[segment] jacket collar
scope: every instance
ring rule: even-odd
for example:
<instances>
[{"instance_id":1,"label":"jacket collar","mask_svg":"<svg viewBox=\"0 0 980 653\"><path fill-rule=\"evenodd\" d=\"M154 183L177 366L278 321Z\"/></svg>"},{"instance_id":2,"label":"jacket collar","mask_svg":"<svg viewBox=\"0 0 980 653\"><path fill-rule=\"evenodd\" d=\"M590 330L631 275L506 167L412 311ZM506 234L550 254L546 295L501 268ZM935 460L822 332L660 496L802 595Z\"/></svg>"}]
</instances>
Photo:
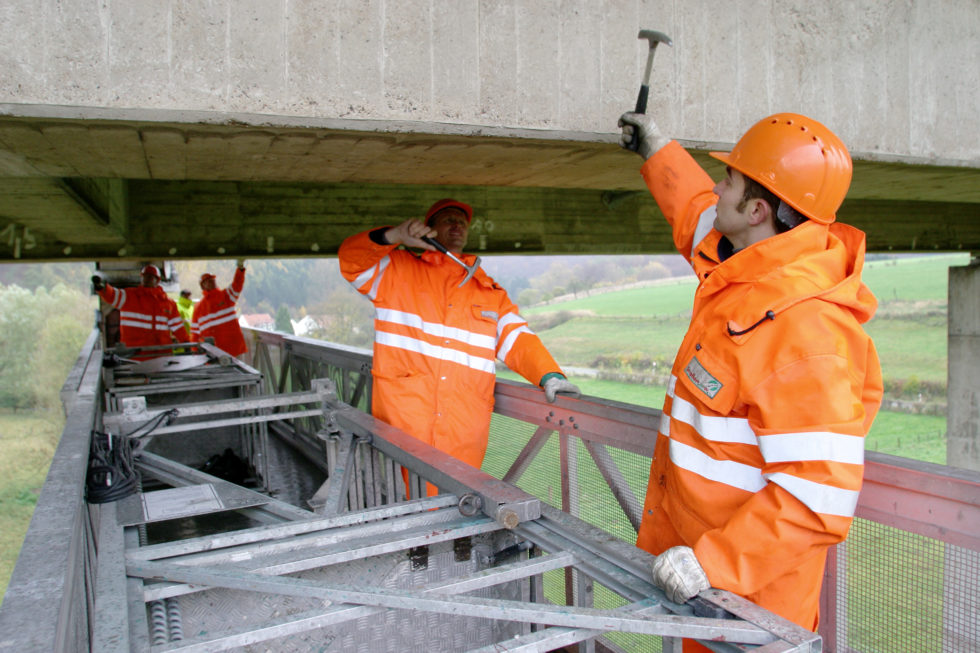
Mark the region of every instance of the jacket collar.
<instances>
[{"instance_id":1,"label":"jacket collar","mask_svg":"<svg viewBox=\"0 0 980 653\"><path fill-rule=\"evenodd\" d=\"M865 249L864 233L845 224L823 225L809 221L789 231L766 239L737 252L716 267L704 282L699 292L705 296L736 284L748 284L728 319L728 332L735 339L746 338L767 320L778 319L780 314L790 307L806 299L817 298L835 304L853 313L860 323L866 322L875 312L877 301L861 280Z\"/></svg>"}]
</instances>

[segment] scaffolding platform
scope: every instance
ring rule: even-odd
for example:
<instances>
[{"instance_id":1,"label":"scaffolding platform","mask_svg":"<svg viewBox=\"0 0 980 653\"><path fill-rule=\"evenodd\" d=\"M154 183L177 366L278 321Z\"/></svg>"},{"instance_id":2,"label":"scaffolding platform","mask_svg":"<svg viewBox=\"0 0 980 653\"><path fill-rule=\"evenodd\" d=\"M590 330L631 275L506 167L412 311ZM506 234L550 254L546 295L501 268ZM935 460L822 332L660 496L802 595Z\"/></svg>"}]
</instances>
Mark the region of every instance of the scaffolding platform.
<instances>
[{"instance_id":1,"label":"scaffolding platform","mask_svg":"<svg viewBox=\"0 0 980 653\"><path fill-rule=\"evenodd\" d=\"M91 507L98 551L92 651L469 651L634 650L637 636L647 650L680 651L680 637L700 639L714 651L820 651L820 637L727 592L708 590L691 604L673 604L649 581L652 556L548 505L508 483L473 468L340 401L333 381L317 378L309 391L264 396L256 393L213 401L180 403L136 402L101 416L105 430L118 434L140 433L133 450L144 489L118 501ZM181 451L208 441L213 428L259 431L264 444L244 449L258 479L253 488L231 483L158 451ZM295 483L302 454L256 426L313 416L319 417L322 460L304 484ZM546 577L557 575L571 590L567 606L546 599ZM597 592L615 596L615 609L598 609L592 599ZM176 377L169 378L166 396L186 398ZM438 496L420 498L427 482L440 488ZM624 634L631 634L633 646L616 642Z\"/></svg>"}]
</instances>

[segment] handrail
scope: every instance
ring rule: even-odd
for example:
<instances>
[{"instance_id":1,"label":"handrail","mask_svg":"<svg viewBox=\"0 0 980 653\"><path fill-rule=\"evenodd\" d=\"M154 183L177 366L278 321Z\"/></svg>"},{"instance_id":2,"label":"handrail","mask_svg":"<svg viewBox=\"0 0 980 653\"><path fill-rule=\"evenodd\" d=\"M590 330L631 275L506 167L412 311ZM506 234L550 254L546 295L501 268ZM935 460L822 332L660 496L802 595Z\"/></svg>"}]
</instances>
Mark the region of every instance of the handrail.
<instances>
[{"instance_id":1,"label":"handrail","mask_svg":"<svg viewBox=\"0 0 980 653\"><path fill-rule=\"evenodd\" d=\"M980 552L980 473L870 451L865 452L865 482L858 503L856 516ZM572 436L652 458L661 411L597 397L574 399L559 397L555 404L548 404L540 391L525 383L497 379L495 391L495 412L568 436ZM349 371L369 371L371 358L370 351L277 333L247 329L255 342L291 348L292 353L312 353L318 360L346 366Z\"/></svg>"},{"instance_id":2,"label":"handrail","mask_svg":"<svg viewBox=\"0 0 980 653\"><path fill-rule=\"evenodd\" d=\"M63 394L67 411L65 426L39 497L0 609L0 653L20 653L27 651L88 651L87 614L91 613L93 597L88 582L94 563L93 541L85 501L85 481L88 462L90 437L99 404L101 360L99 337L89 337L68 378Z\"/></svg>"},{"instance_id":3,"label":"handrail","mask_svg":"<svg viewBox=\"0 0 980 653\"><path fill-rule=\"evenodd\" d=\"M864 483L856 510L857 519L869 522L870 527L885 526L900 532L927 537L954 549L941 572L944 592L953 594L956 600L945 600L938 629L942 640L977 642L977 633L969 628L971 606L977 603L976 584L969 580L980 545L980 473L868 451L865 455ZM515 484L555 433L560 441L559 458L561 481L560 509L580 517L578 490L578 448L571 445L578 437L634 532L639 528L642 497L636 498L609 450L618 450L651 459L653 455L661 411L593 397L574 400L560 397L555 404L548 404L538 389L522 383L498 379L495 389L495 413L538 427L501 479ZM849 574L849 540L831 550L827 563L822 591L820 632L827 653L850 650L849 615L850 584L855 582ZM279 335L276 339L261 333L255 340L270 346L274 340L291 350L292 356L311 353L319 360L340 362L339 353L323 354L335 345L302 339L300 347L293 346L293 337ZM362 381L369 383L370 352L360 351L347 362L347 372L360 374ZM614 535L630 543L633 534L622 530ZM867 627L882 629L890 626L876 621ZM902 591L922 593L923 588L906 588ZM908 636L902 631L891 634L898 639ZM611 523L597 524L609 532ZM935 597L922 596L922 601L935 601ZM349 347L341 351L350 356Z\"/></svg>"}]
</instances>

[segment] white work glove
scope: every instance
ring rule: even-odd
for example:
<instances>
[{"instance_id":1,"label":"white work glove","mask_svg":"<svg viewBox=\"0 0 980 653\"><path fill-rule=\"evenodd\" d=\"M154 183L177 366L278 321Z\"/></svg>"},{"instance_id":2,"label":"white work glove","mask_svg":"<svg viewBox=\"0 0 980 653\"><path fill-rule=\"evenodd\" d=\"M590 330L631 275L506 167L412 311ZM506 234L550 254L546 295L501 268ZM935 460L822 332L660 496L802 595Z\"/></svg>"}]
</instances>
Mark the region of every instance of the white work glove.
<instances>
[{"instance_id":1,"label":"white work glove","mask_svg":"<svg viewBox=\"0 0 980 653\"><path fill-rule=\"evenodd\" d=\"M244 258L240 258L236 260L236 264L239 269L244 269L245 267L245 260Z\"/></svg>"},{"instance_id":2,"label":"white work glove","mask_svg":"<svg viewBox=\"0 0 980 653\"><path fill-rule=\"evenodd\" d=\"M556 399L556 395L560 393L569 395L577 398L581 396L579 388L563 377L558 376L554 376L547 379L543 387L545 393L546 399L549 403L554 403Z\"/></svg>"},{"instance_id":3,"label":"white work glove","mask_svg":"<svg viewBox=\"0 0 980 653\"><path fill-rule=\"evenodd\" d=\"M686 546L675 546L665 551L658 557L652 567L653 583L664 591L668 598L675 603L681 604L710 587L707 576L691 548Z\"/></svg>"},{"instance_id":4,"label":"white work glove","mask_svg":"<svg viewBox=\"0 0 980 653\"><path fill-rule=\"evenodd\" d=\"M653 118L647 115L633 112L626 112L620 118L618 124L623 130L620 141L621 148L628 149L635 130L638 135L638 147L637 152L646 160L671 141L662 135Z\"/></svg>"}]
</instances>

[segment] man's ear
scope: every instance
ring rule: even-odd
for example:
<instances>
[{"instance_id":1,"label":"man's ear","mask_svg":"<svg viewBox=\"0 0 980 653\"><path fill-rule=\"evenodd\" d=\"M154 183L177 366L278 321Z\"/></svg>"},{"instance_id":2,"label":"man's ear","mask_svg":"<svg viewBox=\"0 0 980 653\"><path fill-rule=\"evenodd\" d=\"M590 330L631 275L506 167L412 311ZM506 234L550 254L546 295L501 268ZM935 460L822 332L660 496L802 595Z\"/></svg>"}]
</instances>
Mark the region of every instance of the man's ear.
<instances>
[{"instance_id":1,"label":"man's ear","mask_svg":"<svg viewBox=\"0 0 980 653\"><path fill-rule=\"evenodd\" d=\"M772 222L775 218L772 207L764 200L754 197L751 201L751 207L749 213L749 222L751 226L756 226Z\"/></svg>"}]
</instances>

